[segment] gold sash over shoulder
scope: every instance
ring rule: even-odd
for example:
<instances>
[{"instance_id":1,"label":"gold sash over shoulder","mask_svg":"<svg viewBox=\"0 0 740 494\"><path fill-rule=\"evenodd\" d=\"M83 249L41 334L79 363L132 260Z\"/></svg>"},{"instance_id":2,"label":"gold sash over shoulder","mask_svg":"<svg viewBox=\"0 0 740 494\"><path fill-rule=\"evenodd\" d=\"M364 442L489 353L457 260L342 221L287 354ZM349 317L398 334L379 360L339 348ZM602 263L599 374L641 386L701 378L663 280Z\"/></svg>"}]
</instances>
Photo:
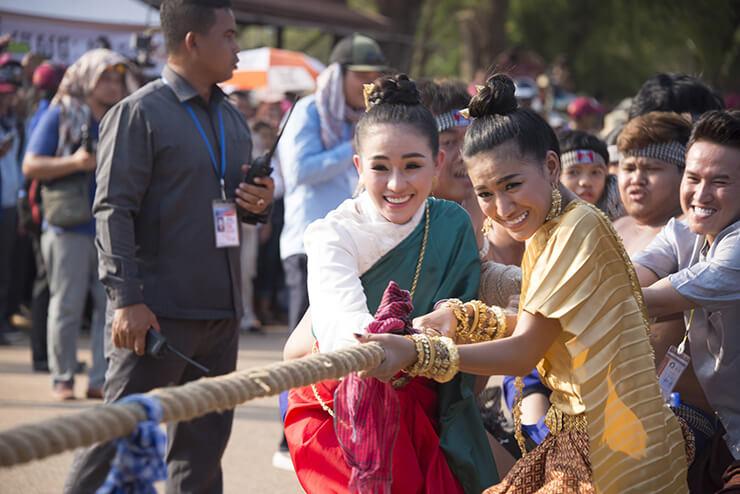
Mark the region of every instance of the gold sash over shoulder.
<instances>
[{"instance_id":1,"label":"gold sash over shoulder","mask_svg":"<svg viewBox=\"0 0 740 494\"><path fill-rule=\"evenodd\" d=\"M686 493L686 462L683 436L676 418L662 400L655 371L653 353L647 336L648 326L641 292L631 264L609 220L596 208L579 200L568 205L563 214L542 226L528 242L522 266L523 276L520 310L559 320L563 330L537 366L543 381L553 391L551 397L552 406L568 415L584 414L587 426L594 487L598 493Z\"/></svg>"}]
</instances>

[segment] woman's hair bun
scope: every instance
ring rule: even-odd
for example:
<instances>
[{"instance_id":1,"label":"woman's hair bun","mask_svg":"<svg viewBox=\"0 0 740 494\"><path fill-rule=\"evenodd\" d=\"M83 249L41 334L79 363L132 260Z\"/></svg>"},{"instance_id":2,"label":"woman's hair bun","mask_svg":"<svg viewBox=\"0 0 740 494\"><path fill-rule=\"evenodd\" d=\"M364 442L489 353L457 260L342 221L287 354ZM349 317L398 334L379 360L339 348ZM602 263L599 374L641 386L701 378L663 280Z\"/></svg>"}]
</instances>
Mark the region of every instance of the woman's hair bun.
<instances>
[{"instance_id":1,"label":"woman's hair bun","mask_svg":"<svg viewBox=\"0 0 740 494\"><path fill-rule=\"evenodd\" d=\"M408 105L406 106L418 105L421 103L420 94L414 82L405 74L399 74L391 76L384 76L377 79L373 82L372 87L366 99L368 110L376 105L381 104Z\"/></svg>"},{"instance_id":2,"label":"woman's hair bun","mask_svg":"<svg viewBox=\"0 0 740 494\"><path fill-rule=\"evenodd\" d=\"M488 115L505 115L513 112L519 107L515 95L515 87L514 83L510 77L504 74L494 74L487 79L485 84L472 99L469 106L469 113L471 117L478 118Z\"/></svg>"}]
</instances>

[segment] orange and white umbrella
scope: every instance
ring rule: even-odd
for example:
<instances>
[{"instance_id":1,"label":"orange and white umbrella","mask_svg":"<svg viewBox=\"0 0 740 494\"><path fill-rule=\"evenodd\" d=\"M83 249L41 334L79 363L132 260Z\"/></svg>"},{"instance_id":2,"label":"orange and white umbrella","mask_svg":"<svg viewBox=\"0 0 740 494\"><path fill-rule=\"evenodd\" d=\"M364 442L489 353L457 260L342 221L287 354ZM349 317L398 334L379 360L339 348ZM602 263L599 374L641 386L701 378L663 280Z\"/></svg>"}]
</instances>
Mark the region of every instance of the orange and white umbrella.
<instances>
[{"instance_id":1,"label":"orange and white umbrella","mask_svg":"<svg viewBox=\"0 0 740 494\"><path fill-rule=\"evenodd\" d=\"M325 67L321 62L309 56L299 52L267 47L241 51L238 55L239 61L231 79L221 84L226 91L243 90L266 89L272 92L301 92L314 90L316 85L315 81L317 76Z\"/></svg>"}]
</instances>

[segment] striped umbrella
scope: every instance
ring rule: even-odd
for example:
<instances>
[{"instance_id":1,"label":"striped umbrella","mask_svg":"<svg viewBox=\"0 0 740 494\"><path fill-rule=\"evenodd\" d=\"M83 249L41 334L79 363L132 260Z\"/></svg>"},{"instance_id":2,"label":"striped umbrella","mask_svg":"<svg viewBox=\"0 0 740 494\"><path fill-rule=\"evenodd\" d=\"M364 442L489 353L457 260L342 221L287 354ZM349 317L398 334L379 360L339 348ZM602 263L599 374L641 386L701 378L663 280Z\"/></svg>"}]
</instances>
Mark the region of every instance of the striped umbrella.
<instances>
[{"instance_id":1,"label":"striped umbrella","mask_svg":"<svg viewBox=\"0 0 740 494\"><path fill-rule=\"evenodd\" d=\"M241 51L238 55L239 61L231 79L221 84L227 91L242 90L266 89L272 92L298 92L311 91L315 89L315 80L318 75L325 67L321 62L303 53L299 52L267 47Z\"/></svg>"}]
</instances>

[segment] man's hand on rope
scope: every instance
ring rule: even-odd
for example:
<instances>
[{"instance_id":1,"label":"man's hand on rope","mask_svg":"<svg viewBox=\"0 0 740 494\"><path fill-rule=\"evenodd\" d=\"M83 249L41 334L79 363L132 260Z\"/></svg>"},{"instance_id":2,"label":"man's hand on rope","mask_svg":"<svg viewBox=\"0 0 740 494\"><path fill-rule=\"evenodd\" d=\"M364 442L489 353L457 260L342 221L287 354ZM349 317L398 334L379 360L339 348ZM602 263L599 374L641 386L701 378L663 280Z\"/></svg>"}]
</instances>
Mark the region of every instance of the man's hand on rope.
<instances>
[{"instance_id":1,"label":"man's hand on rope","mask_svg":"<svg viewBox=\"0 0 740 494\"><path fill-rule=\"evenodd\" d=\"M145 354L146 350L146 337L147 331L151 326L160 332L160 327L156 317L152 311L144 304L137 304L124 307L115 310L112 325L112 341L116 348L126 348L135 351L137 355L141 356Z\"/></svg>"},{"instance_id":2,"label":"man's hand on rope","mask_svg":"<svg viewBox=\"0 0 740 494\"><path fill-rule=\"evenodd\" d=\"M416 353L415 344L405 337L398 335L386 333L382 334L355 335L360 343L374 342L380 344L384 351L384 357L380 365L373 369L360 372L359 376L363 378L372 377L385 382L389 381L402 369L408 367L416 361Z\"/></svg>"}]
</instances>

